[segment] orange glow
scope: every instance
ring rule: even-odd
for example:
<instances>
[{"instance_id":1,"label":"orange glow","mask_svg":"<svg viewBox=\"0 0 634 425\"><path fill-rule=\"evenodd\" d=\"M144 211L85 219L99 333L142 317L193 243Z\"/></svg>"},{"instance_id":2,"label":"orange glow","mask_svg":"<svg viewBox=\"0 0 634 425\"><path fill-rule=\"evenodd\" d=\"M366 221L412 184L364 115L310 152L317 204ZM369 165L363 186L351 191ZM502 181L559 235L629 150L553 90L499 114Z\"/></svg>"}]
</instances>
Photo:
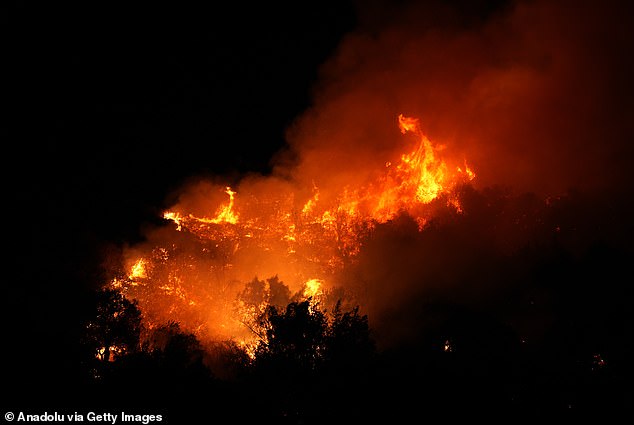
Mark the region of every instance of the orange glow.
<instances>
[{"instance_id":1,"label":"orange glow","mask_svg":"<svg viewBox=\"0 0 634 425\"><path fill-rule=\"evenodd\" d=\"M125 353L126 350L124 348L114 345L107 347L100 347L95 354L95 358L101 361L106 361L112 362Z\"/></svg>"},{"instance_id":2,"label":"orange glow","mask_svg":"<svg viewBox=\"0 0 634 425\"><path fill-rule=\"evenodd\" d=\"M311 279L306 282L305 281L304 287L305 285L303 292L304 297L308 298L312 298L317 296L322 293L320 288L323 282L321 280L317 279Z\"/></svg>"},{"instance_id":3,"label":"orange glow","mask_svg":"<svg viewBox=\"0 0 634 425\"><path fill-rule=\"evenodd\" d=\"M453 345L449 339L447 339L446 341L445 339L443 350L444 348L444 352L453 352L454 350L454 349Z\"/></svg>"},{"instance_id":4,"label":"orange glow","mask_svg":"<svg viewBox=\"0 0 634 425\"><path fill-rule=\"evenodd\" d=\"M176 212L171 212L167 211L163 214L163 218L173 221L177 226L177 230L180 231L182 230L183 217L180 214Z\"/></svg>"},{"instance_id":5,"label":"orange glow","mask_svg":"<svg viewBox=\"0 0 634 425\"><path fill-rule=\"evenodd\" d=\"M402 155L402 162L397 169L405 174L406 179L404 179L407 183L414 182L416 189L416 200L424 203L428 203L435 199L443 188L443 184L445 179L446 167L444 163L439 161L435 158L435 152L430 141L420 130L418 120L414 120L410 118L407 125L402 126L402 132L410 131L420 137L420 142L416 150L406 155ZM399 118L402 124L402 114Z\"/></svg>"},{"instance_id":6,"label":"orange glow","mask_svg":"<svg viewBox=\"0 0 634 425\"><path fill-rule=\"evenodd\" d=\"M302 213L305 215L308 215L312 213L315 207L319 200L319 191L317 187L316 187L313 182L313 190L314 194L313 197L308 200L304 205L302 209Z\"/></svg>"},{"instance_id":7,"label":"orange glow","mask_svg":"<svg viewBox=\"0 0 634 425\"><path fill-rule=\"evenodd\" d=\"M220 224L224 223L233 224L238 224L238 215L234 210L234 205L236 192L229 187L226 187L225 193L229 195L229 202L226 204L219 207L214 218L203 217L197 217L192 214L190 214L184 217L178 212L168 211L164 212L163 218L174 222L177 226L177 230L181 231L185 225L187 227L188 223L195 222L202 224Z\"/></svg>"},{"instance_id":8,"label":"orange glow","mask_svg":"<svg viewBox=\"0 0 634 425\"><path fill-rule=\"evenodd\" d=\"M236 224L238 221L238 215L233 211L234 203L234 196L237 192L232 191L230 187L227 187L225 193L229 194L229 203L221 207L218 211L215 218L212 219L208 222L213 223L225 223Z\"/></svg>"},{"instance_id":9,"label":"orange glow","mask_svg":"<svg viewBox=\"0 0 634 425\"><path fill-rule=\"evenodd\" d=\"M457 167L457 171L465 175L467 180L469 181L473 180L476 176L472 169L467 165L466 160L464 162L464 167Z\"/></svg>"},{"instance_id":10,"label":"orange glow","mask_svg":"<svg viewBox=\"0 0 634 425\"><path fill-rule=\"evenodd\" d=\"M453 189L474 179L476 175L464 160L450 162L422 131L419 120L398 115L398 124L405 144L412 144L405 154L385 159L370 181L356 186L342 181L337 192L319 186L319 180L315 177L310 188L274 185L262 192L243 185L235 191L228 187L223 191L230 199L217 207L213 218L190 213L192 203L179 204L162 216L175 223L178 237L165 228L159 242L142 248L136 247L127 274L113 279L111 286L139 302L145 322L155 325L173 320L202 339L233 339L248 352L254 353L256 343L264 337L257 332L257 320L268 306L290 301L276 281L254 282L246 293L246 284L258 276L265 278L276 276L296 299L310 299L312 308L321 303L327 303L329 291L337 282L337 275L356 261L365 243L379 225L389 222L401 214L407 214L417 223L419 231L423 231L432 216L434 205L449 207L460 213L464 210ZM206 203L198 202L198 211L208 208Z\"/></svg>"},{"instance_id":11,"label":"orange glow","mask_svg":"<svg viewBox=\"0 0 634 425\"><path fill-rule=\"evenodd\" d=\"M130 280L143 279L147 278L146 263L146 261L142 258L135 262L130 271L129 276L128 276Z\"/></svg>"},{"instance_id":12,"label":"orange glow","mask_svg":"<svg viewBox=\"0 0 634 425\"><path fill-rule=\"evenodd\" d=\"M420 133L419 120L415 118L406 117L399 113L398 120L399 128L402 134L409 132Z\"/></svg>"}]
</instances>

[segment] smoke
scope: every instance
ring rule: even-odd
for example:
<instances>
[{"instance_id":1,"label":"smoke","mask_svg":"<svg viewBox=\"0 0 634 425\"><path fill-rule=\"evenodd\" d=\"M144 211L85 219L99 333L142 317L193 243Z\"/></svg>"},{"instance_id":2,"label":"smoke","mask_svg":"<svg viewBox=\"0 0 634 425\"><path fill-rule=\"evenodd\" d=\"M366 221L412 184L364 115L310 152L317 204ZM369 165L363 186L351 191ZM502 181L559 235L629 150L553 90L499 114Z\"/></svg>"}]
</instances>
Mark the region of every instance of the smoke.
<instances>
[{"instance_id":1,"label":"smoke","mask_svg":"<svg viewBox=\"0 0 634 425\"><path fill-rule=\"evenodd\" d=\"M623 2L528 1L512 3L479 14L442 3L376 3L360 12L360 28L343 39L335 55L322 66L312 105L287 131L288 148L273 159L273 176L247 176L233 186L243 203L243 215L276 220L279 211L300 210L318 187L321 202L328 203L341 194L344 187L363 187L411 147L398 130L397 117L400 113L421 119L421 128L444 156L458 163L466 161L478 177L461 192L462 214L442 205L422 233L417 222L407 215L378 226L359 254L356 263L333 275L335 283L355 293L383 345L396 344L411 337L425 326L424 305L433 301L484 305L526 281L527 257L516 254L528 246L533 253L556 242L558 246L582 251L581 242L597 235L584 232L594 226L596 200L602 193L630 189L624 176L631 166L634 101L630 79L634 69L631 57L632 39L628 36L631 19ZM314 278L301 262L291 265L274 251L255 254L257 248L242 250L231 261L233 280L249 281L256 272L261 280L293 268L293 275ZM210 216L227 200L223 183L204 181L189 185L180 192L171 210L199 217ZM157 246L170 246L173 230L149 231L147 245L129 250L130 259ZM590 210L576 220L565 195L571 192L588 194L581 206ZM194 259L198 248L196 241L187 254ZM296 292L302 282L285 282Z\"/></svg>"},{"instance_id":2,"label":"smoke","mask_svg":"<svg viewBox=\"0 0 634 425\"><path fill-rule=\"evenodd\" d=\"M314 106L297 120L287 134L297 167L279 170L302 182L319 175L321 185L334 188L342 181L362 181L369 177L358 170L376 169L399 149L393 118L400 113L420 118L424 133L453 156L466 158L478 175L473 183L478 190L494 186L512 188L513 195L489 192L479 203L465 205L465 216L441 229L417 233L413 223L388 226L377 233L360 255L359 265L350 273L348 285L357 285L375 330L386 345L413 338L424 324L425 305L435 302L460 303L482 307L488 297L497 297L515 289L538 265L512 256L521 248L529 246L538 252L556 241L579 254L592 240L612 238L624 220L618 220L610 235L593 231L600 227L604 232L614 213L605 212L606 198L631 194L629 170L631 166L633 126L632 59L631 15L625 2L532 1L511 3L484 16L461 17L456 9L438 4L399 3L395 8L383 5L362 15L362 29L346 37L335 56L321 70L321 84L315 88ZM572 214L568 206L546 206L542 199L571 192L589 194ZM564 236L552 232L562 226L575 227ZM557 208L568 210L564 217L555 217ZM494 208L486 203L503 203Z\"/></svg>"},{"instance_id":3,"label":"smoke","mask_svg":"<svg viewBox=\"0 0 634 425\"><path fill-rule=\"evenodd\" d=\"M569 232L567 248L582 251L579 245L602 236L581 232L596 223L603 216L602 231L613 215L596 206L610 196L624 196L631 191L628 175L631 164L633 127L632 58L631 15L625 2L530 1L509 3L483 14L460 15L461 9L441 3L398 3L393 7L378 3L361 14L361 28L343 40L336 55L323 66L312 108L300 117L287 134L296 162L292 168L279 167L278 171L302 182L320 176L319 185L335 188L343 181L361 183L369 177L361 170L374 170L401 149L393 119L400 113L420 118L423 131L448 154L467 159L478 175L473 184L481 190L493 186L512 188L514 195L488 193L486 201L465 206L465 216L442 230L417 233L414 225L389 226L374 237L361 253L359 265L351 275L349 285L359 285L374 328L386 339L399 340L399 331L413 335L426 299L482 304L493 288L509 290L531 269L509 266L509 256L522 246L545 246L554 239L553 230L574 222L576 230ZM581 203L575 221L572 214L554 219L553 208L543 204L544 197L561 195L572 190L594 197ZM495 209L486 203L503 203Z\"/></svg>"},{"instance_id":4,"label":"smoke","mask_svg":"<svg viewBox=\"0 0 634 425\"><path fill-rule=\"evenodd\" d=\"M339 184L342 180L360 178L356 171L376 167L396 148L394 119L399 113L420 118L424 132L455 155L464 156L478 171L479 187L497 184L550 195L570 189L597 190L619 182L631 156L632 116L632 39L629 32L631 17L624 2L598 2L533 1L514 3L493 11L485 18L460 19L459 10L428 3L399 3L394 7L376 8L362 16L362 28L344 39L335 56L321 69L321 83L316 87L313 107L299 118L288 134L289 143L298 160L296 169L280 170L300 180L321 176L321 184Z\"/></svg>"}]
</instances>

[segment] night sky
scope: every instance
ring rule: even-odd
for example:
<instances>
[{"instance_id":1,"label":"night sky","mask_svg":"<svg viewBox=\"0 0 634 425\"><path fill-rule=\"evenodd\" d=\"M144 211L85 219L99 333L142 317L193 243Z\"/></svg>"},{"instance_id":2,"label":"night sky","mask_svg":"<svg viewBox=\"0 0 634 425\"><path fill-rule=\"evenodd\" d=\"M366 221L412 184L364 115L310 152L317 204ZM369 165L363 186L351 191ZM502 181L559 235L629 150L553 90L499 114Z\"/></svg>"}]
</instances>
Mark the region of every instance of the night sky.
<instances>
[{"instance_id":1,"label":"night sky","mask_svg":"<svg viewBox=\"0 0 634 425\"><path fill-rule=\"evenodd\" d=\"M334 66L338 78L345 68L340 62L324 71L322 65L335 55L343 40L348 48L372 43L364 39L345 38L362 25L369 41L385 25L395 27L396 11L410 2L313 1L275 3L208 2L203 5L72 2L14 3L5 17L4 77L7 133L4 137L4 248L8 250L2 288L4 336L2 355L3 372L15 389L16 400L30 391L44 394L76 369L75 345L81 328L77 325L88 313L83 302L88 293L104 283L103 261L109 251L143 240L145 227L162 223L161 214L174 200L175 191L192 179L205 176L221 184L235 184L247 173L270 174L278 153L287 145L287 132L318 97L328 112L331 99L337 99L336 84L322 91ZM631 60L620 47L632 47L631 41L610 47L592 45L592 52L603 52L607 70L620 69L620 73L606 73L599 67L595 74L613 82L610 93L620 93L617 97L604 96L606 111L619 110L609 150L618 165L610 171L616 176L631 165L632 108ZM438 0L427 2L451 28L469 28L509 9L509 1ZM619 207L631 192L631 178L618 178L625 182L613 191L623 194ZM570 83L571 93L591 77L592 69ZM571 141L552 156L584 149ZM554 118L551 127L568 136L568 120L561 127ZM597 134L605 134L609 118L595 127ZM497 116L487 122L471 124L477 129L497 122ZM381 69L381 58L366 58L368 64L379 63L374 69ZM598 116L592 108L586 117L581 114L581 122ZM610 168L598 163L597 174ZM442 106L449 111L454 105L451 101ZM525 153L519 148L512 152L520 157ZM435 24L421 19L420 26ZM563 102L562 110L574 102ZM629 222L623 232L632 231ZM470 61L475 69L481 62Z\"/></svg>"},{"instance_id":2,"label":"night sky","mask_svg":"<svg viewBox=\"0 0 634 425\"><path fill-rule=\"evenodd\" d=\"M313 7L270 7L223 6L192 9L118 6L71 6L21 7L13 27L14 66L18 116L25 141L16 153L33 191L29 196L42 196L34 202L61 222L56 227L74 225L107 238L129 237L140 221L154 214L169 190L192 175L266 172L272 155L284 144L284 131L298 113L308 106L311 85L317 77L319 64L325 60L354 21L353 7L343 2L335 6L328 3ZM130 227L121 228L121 223L130 222Z\"/></svg>"}]
</instances>

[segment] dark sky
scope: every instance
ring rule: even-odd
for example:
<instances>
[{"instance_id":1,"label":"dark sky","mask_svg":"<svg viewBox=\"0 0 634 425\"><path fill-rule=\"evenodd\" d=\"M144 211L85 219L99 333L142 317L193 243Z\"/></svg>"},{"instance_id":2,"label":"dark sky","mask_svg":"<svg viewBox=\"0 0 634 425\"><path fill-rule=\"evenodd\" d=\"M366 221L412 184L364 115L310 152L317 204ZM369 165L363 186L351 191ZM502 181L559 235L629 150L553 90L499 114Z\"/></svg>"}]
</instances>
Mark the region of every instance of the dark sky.
<instances>
[{"instance_id":1,"label":"dark sky","mask_svg":"<svg viewBox=\"0 0 634 425\"><path fill-rule=\"evenodd\" d=\"M344 32L350 30L354 22L353 7L345 2L292 6L207 6L203 8L131 6L123 1L121 5L19 6L18 19L12 23L11 43L16 58L12 63L17 81L11 82L17 97L17 110L20 127L19 160L24 176L43 211L53 212L66 225L84 225L110 237L128 237L144 214L154 214L170 187L179 185L188 176L204 173L215 175L249 171L266 172L271 156L284 144L284 129L300 111L308 106L310 85L316 77L319 64L329 56ZM110 218L112 225L92 222ZM121 216L132 218L121 228Z\"/></svg>"}]
</instances>

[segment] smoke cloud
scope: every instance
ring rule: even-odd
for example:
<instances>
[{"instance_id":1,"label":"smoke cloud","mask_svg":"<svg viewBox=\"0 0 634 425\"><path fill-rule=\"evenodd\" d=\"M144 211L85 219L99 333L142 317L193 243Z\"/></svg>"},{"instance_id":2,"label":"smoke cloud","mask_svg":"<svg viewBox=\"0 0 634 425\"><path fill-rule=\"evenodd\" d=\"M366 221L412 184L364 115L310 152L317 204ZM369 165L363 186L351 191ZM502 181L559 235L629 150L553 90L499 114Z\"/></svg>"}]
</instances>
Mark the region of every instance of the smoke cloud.
<instances>
[{"instance_id":1,"label":"smoke cloud","mask_svg":"<svg viewBox=\"0 0 634 425\"><path fill-rule=\"evenodd\" d=\"M595 210L597 200L606 192L630 191L624 175L631 169L634 101L631 80L634 69L632 58L631 17L624 2L525 1L507 4L482 15L460 15L460 10L443 3L380 5L360 11L360 29L346 36L334 56L323 65L311 108L297 118L287 132L288 148L273 159L273 176L248 176L233 186L241 199L251 202L249 216L275 217L283 205L262 200L287 199L298 210L319 190L320 202L328 203L340 195L344 187L363 187L411 147L398 129L398 114L420 118L422 130L446 157L457 163L467 162L478 176L461 194L463 213L440 206L423 232L407 214L377 227L352 266L333 274L334 283L354 292L384 346L405 341L426 324L421 313L430 300L484 305L526 281L535 253L552 244L582 251L583 242L596 236L596 217L606 211ZM212 215L227 200L222 183L202 181L182 189L172 210L200 217ZM254 255L247 249L232 260L233 274L246 281L258 270L261 279L293 266L271 253ZM131 258L157 245L169 246L169 230L149 231L147 247L129 249ZM570 192L581 193L583 201L572 206L568 203ZM531 247L529 256L517 255L525 247ZM615 231L603 225L601 237ZM300 282L284 281L296 291Z\"/></svg>"},{"instance_id":2,"label":"smoke cloud","mask_svg":"<svg viewBox=\"0 0 634 425\"><path fill-rule=\"evenodd\" d=\"M557 240L578 253L593 238L611 238L619 230L612 229L611 235L591 233L588 229L605 228L614 215L601 207L608 196L622 197L631 192L628 171L631 167L634 101L631 79L633 68L631 27L632 15L626 2L515 1L484 16L461 17L457 10L440 3L419 4L404 2L395 7L382 5L361 15L361 28L343 40L336 55L323 66L313 105L288 132L289 146L296 159L295 167L280 166L277 171L300 182L318 177L321 186L336 188L342 181L360 183L369 177L362 170L376 170L402 148L394 122L399 113L420 118L423 131L449 155L467 159L478 175L473 184L479 190L494 187L512 188L514 200L491 192L465 207L466 215L443 230L416 233L414 224L387 227L366 246L348 284L360 286L374 327L384 339L398 340L416 334L416 324L423 326L423 304L431 299L480 304L495 291L505 291L523 281L533 266L512 264L508 257L522 247L547 245L562 222L575 229ZM565 194L571 190L588 195L574 214L568 206L543 205L543 198ZM504 198L503 205L490 206Z\"/></svg>"},{"instance_id":3,"label":"smoke cloud","mask_svg":"<svg viewBox=\"0 0 634 425\"><path fill-rule=\"evenodd\" d=\"M490 14L484 19L461 20L449 7L405 3L396 8L378 9L382 18L369 12L362 16L362 28L344 39L335 56L323 66L313 107L299 118L289 133L288 140L299 161L296 168L279 170L301 180L320 175L323 184L358 178L357 171L379 167L397 148L395 117L400 113L421 118L423 130L431 139L456 155L466 157L478 172L478 186L483 187L496 184L549 195L570 189L599 190L620 181L631 157L632 117L632 39L629 32L631 17L624 2L600 2L532 1L513 3ZM331 164L325 173L323 164Z\"/></svg>"}]
</instances>

